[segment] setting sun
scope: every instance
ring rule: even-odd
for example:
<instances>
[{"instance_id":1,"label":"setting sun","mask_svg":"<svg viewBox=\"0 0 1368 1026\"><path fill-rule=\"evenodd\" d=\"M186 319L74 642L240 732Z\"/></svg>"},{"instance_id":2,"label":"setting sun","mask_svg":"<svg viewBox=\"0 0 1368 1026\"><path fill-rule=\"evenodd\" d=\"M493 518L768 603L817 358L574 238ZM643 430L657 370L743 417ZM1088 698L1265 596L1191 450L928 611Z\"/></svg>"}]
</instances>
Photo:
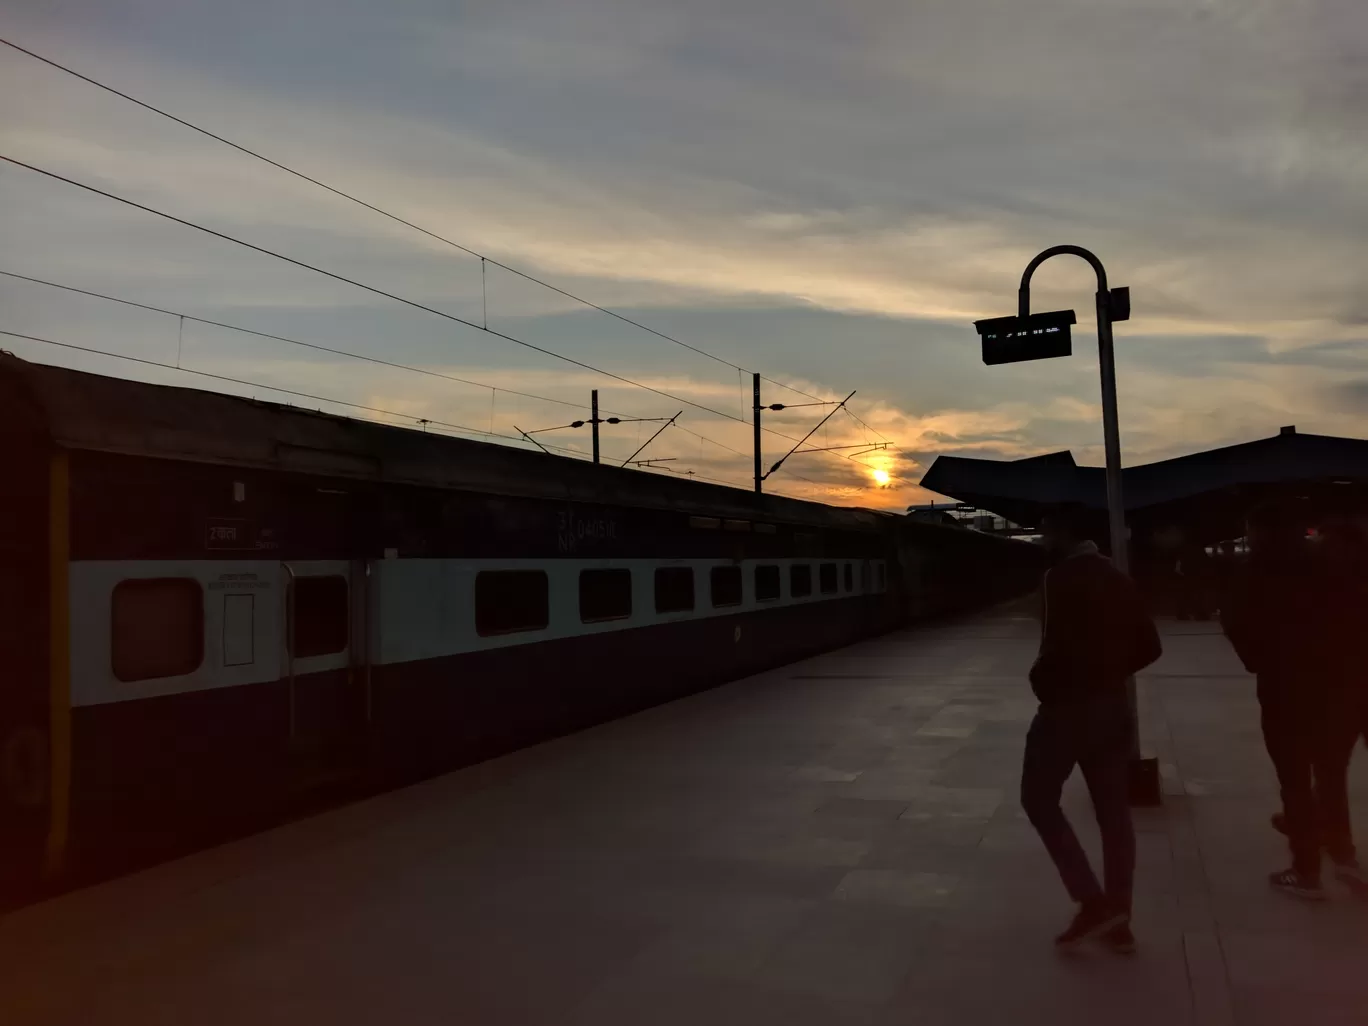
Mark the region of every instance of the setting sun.
<instances>
[{"instance_id":1,"label":"setting sun","mask_svg":"<svg viewBox=\"0 0 1368 1026\"><path fill-rule=\"evenodd\" d=\"M876 484L880 486L887 486L890 482L890 476L888 472L882 469L875 469L872 475Z\"/></svg>"}]
</instances>

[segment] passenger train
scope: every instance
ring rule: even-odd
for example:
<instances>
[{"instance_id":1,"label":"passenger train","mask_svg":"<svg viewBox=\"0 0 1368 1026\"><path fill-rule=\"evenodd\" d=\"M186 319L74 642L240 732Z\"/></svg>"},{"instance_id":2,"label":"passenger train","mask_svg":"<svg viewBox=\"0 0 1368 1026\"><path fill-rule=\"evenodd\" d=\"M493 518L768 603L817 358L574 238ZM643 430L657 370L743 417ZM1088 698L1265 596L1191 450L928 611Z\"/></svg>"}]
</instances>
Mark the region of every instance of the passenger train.
<instances>
[{"instance_id":1,"label":"passenger train","mask_svg":"<svg viewBox=\"0 0 1368 1026\"><path fill-rule=\"evenodd\" d=\"M326 803L412 782L936 614L1020 593L1035 585L1042 563L1035 547L889 514L799 501L198 390L131 381L0 357L0 823L0 891L78 883L257 829Z\"/></svg>"}]
</instances>

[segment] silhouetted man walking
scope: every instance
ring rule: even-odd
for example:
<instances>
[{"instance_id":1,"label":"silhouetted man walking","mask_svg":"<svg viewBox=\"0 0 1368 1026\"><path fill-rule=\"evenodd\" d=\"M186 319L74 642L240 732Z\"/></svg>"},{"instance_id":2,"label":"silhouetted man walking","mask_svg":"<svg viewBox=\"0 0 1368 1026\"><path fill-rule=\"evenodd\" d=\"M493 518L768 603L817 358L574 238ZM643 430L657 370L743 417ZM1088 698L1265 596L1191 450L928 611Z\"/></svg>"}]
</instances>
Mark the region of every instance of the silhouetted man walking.
<instances>
[{"instance_id":1,"label":"silhouetted man walking","mask_svg":"<svg viewBox=\"0 0 1368 1026\"><path fill-rule=\"evenodd\" d=\"M1027 736L1022 778L1022 804L1079 909L1070 927L1055 939L1060 948L1070 948L1093 936L1101 936L1118 950L1131 951L1135 943L1129 927L1136 844L1129 809L1128 765L1131 754L1131 719L1126 690L1126 679L1162 654L1158 634L1131 579L1100 554L1083 527L1082 508L1060 507L1048 512L1041 522L1042 537L1058 561L1044 578L1044 623L1039 653L1029 677L1040 705ZM1060 806L1062 788L1076 766L1081 768L1090 793L1103 842L1105 886L1099 884L1085 853Z\"/></svg>"}]
</instances>

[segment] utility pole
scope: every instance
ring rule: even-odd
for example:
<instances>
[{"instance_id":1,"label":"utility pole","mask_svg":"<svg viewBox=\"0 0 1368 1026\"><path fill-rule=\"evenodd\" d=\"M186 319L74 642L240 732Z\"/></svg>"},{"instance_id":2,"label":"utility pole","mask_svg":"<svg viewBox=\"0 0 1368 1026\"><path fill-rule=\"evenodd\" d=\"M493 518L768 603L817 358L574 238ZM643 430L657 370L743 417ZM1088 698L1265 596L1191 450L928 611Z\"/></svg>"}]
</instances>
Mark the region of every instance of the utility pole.
<instances>
[{"instance_id":1,"label":"utility pole","mask_svg":"<svg viewBox=\"0 0 1368 1026\"><path fill-rule=\"evenodd\" d=\"M598 389L593 389L591 395L592 454L592 462L597 465L600 461L599 425L600 423L598 397Z\"/></svg>"},{"instance_id":2,"label":"utility pole","mask_svg":"<svg viewBox=\"0 0 1368 1026\"><path fill-rule=\"evenodd\" d=\"M753 440L754 462L754 491L757 495L761 494L763 477L762 472L761 421L761 375L756 371L753 375Z\"/></svg>"}]
</instances>

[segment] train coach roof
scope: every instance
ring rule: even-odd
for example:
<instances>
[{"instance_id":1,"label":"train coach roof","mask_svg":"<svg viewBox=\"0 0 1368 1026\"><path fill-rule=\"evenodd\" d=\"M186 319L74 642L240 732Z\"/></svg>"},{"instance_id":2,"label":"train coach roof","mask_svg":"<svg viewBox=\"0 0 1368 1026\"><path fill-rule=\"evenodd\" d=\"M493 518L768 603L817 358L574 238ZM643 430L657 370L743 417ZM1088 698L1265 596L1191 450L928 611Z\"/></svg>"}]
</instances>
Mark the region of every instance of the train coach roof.
<instances>
[{"instance_id":1,"label":"train coach roof","mask_svg":"<svg viewBox=\"0 0 1368 1026\"><path fill-rule=\"evenodd\" d=\"M891 514L767 495L759 501L747 490L608 465L593 466L582 460L312 411L297 407L192 388L148 383L29 362L4 352L0 357L0 372L19 379L44 412L46 432L56 444L68 448L266 468L484 492L679 510L690 514L753 519L759 512L767 519L850 529L874 529L887 522Z\"/></svg>"}]
</instances>

